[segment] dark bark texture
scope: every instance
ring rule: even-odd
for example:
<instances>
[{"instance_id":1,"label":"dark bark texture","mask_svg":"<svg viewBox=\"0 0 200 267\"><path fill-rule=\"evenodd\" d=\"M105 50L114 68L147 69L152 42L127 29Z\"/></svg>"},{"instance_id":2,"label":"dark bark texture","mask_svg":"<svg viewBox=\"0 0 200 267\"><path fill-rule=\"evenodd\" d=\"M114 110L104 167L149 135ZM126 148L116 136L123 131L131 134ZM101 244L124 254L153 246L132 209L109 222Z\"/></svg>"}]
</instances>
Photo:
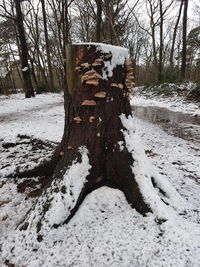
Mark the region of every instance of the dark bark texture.
<instances>
[{"instance_id":1,"label":"dark bark texture","mask_svg":"<svg viewBox=\"0 0 200 267\"><path fill-rule=\"evenodd\" d=\"M185 0L181 0L181 1L180 5L177 19L175 25L173 32L172 43L170 53L170 57L169 61L170 63L170 67L172 68L174 64L174 50L176 38L177 32L178 27L181 15L183 5L184 1Z\"/></svg>"},{"instance_id":2,"label":"dark bark texture","mask_svg":"<svg viewBox=\"0 0 200 267\"><path fill-rule=\"evenodd\" d=\"M43 17L44 29L45 38L46 46L46 53L48 66L49 78L49 88L51 92L54 91L54 83L52 67L51 61L50 48L50 44L48 34L47 21L46 17L45 2L44 0L41 0L42 10Z\"/></svg>"},{"instance_id":3,"label":"dark bark texture","mask_svg":"<svg viewBox=\"0 0 200 267\"><path fill-rule=\"evenodd\" d=\"M183 25L182 42L182 56L181 73L181 80L184 80L186 77L186 68L187 52L187 20L188 4L189 0L185 0L184 3L183 20Z\"/></svg>"},{"instance_id":4,"label":"dark bark texture","mask_svg":"<svg viewBox=\"0 0 200 267\"><path fill-rule=\"evenodd\" d=\"M102 0L95 0L97 8L96 21L96 42L100 42L101 40L101 30L102 14Z\"/></svg>"}]
</instances>

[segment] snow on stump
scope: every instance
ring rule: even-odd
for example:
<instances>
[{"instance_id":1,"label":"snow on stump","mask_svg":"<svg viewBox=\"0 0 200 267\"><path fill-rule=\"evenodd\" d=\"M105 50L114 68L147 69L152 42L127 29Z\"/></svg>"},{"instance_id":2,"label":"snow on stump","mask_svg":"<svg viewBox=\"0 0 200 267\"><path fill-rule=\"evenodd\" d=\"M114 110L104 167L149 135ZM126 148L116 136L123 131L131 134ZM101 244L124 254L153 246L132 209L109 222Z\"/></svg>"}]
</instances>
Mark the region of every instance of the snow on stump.
<instances>
[{"instance_id":1,"label":"snow on stump","mask_svg":"<svg viewBox=\"0 0 200 267\"><path fill-rule=\"evenodd\" d=\"M18 227L21 230L31 230L33 235L35 229L37 240L41 242L50 229L54 229L68 222L73 217L86 196L94 190L102 186L108 186L119 189L124 192L127 200L137 211L143 215L153 210L163 210L167 207L159 196L154 188L158 187L166 202L167 195L171 194L179 200L178 195L174 189L167 183L162 182L147 171L145 161L138 165L141 154L138 148L138 140L134 136L134 129L129 123L133 120L129 100L129 95L133 85L133 71L132 64L126 49L119 47L102 44L88 43L90 44L75 44L67 47L66 71L67 83L64 96L65 114L65 126L60 153L60 159L46 189ZM141 157L145 158L144 151Z\"/></svg>"}]
</instances>

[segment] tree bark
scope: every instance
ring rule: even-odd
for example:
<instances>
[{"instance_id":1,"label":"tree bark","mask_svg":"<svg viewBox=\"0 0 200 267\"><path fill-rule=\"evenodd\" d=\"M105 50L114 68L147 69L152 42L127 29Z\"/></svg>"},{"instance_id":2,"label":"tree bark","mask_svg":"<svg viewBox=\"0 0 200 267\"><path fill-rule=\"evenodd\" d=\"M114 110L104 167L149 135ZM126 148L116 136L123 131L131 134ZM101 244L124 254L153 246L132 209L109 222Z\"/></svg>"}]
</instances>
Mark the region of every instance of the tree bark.
<instances>
[{"instance_id":1,"label":"tree bark","mask_svg":"<svg viewBox=\"0 0 200 267\"><path fill-rule=\"evenodd\" d=\"M181 0L180 6L177 19L176 22L173 33L172 44L170 52L170 60L169 58L170 63L170 67L172 68L174 64L174 50L176 38L177 31L181 15L183 4L184 0Z\"/></svg>"},{"instance_id":2,"label":"tree bark","mask_svg":"<svg viewBox=\"0 0 200 267\"><path fill-rule=\"evenodd\" d=\"M20 4L21 4L21 2L17 0L14 0L15 4L16 12L16 18L17 26L19 37L20 44L21 50L21 54L20 52L21 58L22 72L24 87L25 93L25 97L29 98L34 96L34 92L31 79L31 75L29 66L28 61L28 50L25 33L23 21L23 17Z\"/></svg>"},{"instance_id":3,"label":"tree bark","mask_svg":"<svg viewBox=\"0 0 200 267\"><path fill-rule=\"evenodd\" d=\"M183 26L182 43L183 41L182 46L182 56L181 73L181 80L184 80L186 77L186 65L187 49L187 18L188 2L190 0L184 0L184 7L183 22Z\"/></svg>"},{"instance_id":4,"label":"tree bark","mask_svg":"<svg viewBox=\"0 0 200 267\"><path fill-rule=\"evenodd\" d=\"M159 56L158 73L158 81L160 82L162 81L162 77L163 61L163 25L164 21L163 12L163 5L162 0L159 0L159 5L160 21L160 41L159 52Z\"/></svg>"},{"instance_id":5,"label":"tree bark","mask_svg":"<svg viewBox=\"0 0 200 267\"><path fill-rule=\"evenodd\" d=\"M90 66L100 59L109 60L112 56L110 53L102 54L100 51L96 50L96 46L68 46L67 51L68 58L67 65L67 75L68 89L65 95L70 95L65 103L65 108L69 105L68 101L70 101L71 109L71 113L67 112L65 121L67 121L65 137L66 145L70 150L64 151L64 157L74 158L78 150L82 146L86 146L89 152L89 157L92 167L90 174L87 178L88 182L86 188L96 187L98 183L103 184L109 184L123 190L129 202L133 204L136 209L143 214L148 210L147 206L144 202L135 181L134 176L130 167L134 163L131 154L125 149L121 152L118 144L121 140L125 144L124 136L121 131L123 128L119 115L124 114L127 116L131 115L131 109L129 101L127 97L129 93L125 83L126 75L126 67L122 65L118 65L113 71L113 76L108 80L103 80L102 77L103 60L101 64L94 67ZM91 73L91 76L100 75L96 86L97 79L91 80L87 75L88 71L94 70L94 74ZM80 66L86 62L90 65L89 69ZM123 89L116 88L119 84L123 86ZM77 64L78 72L75 71L74 66ZM87 80L81 83L85 78ZM87 103L85 101L93 101ZM77 117L79 119L74 121Z\"/></svg>"},{"instance_id":6,"label":"tree bark","mask_svg":"<svg viewBox=\"0 0 200 267\"><path fill-rule=\"evenodd\" d=\"M152 44L153 56L155 69L154 67L155 79L155 81L158 82L158 61L157 57L156 40L156 25L154 19L154 15L156 11L155 7L153 7L153 3L150 1L148 1L149 5L149 10L150 8L149 12L150 24L151 32Z\"/></svg>"},{"instance_id":7,"label":"tree bark","mask_svg":"<svg viewBox=\"0 0 200 267\"><path fill-rule=\"evenodd\" d=\"M102 0L95 0L96 2L97 9L97 13L96 18L97 16L96 23L96 42L100 42L101 40L101 30L102 14Z\"/></svg>"},{"instance_id":8,"label":"tree bark","mask_svg":"<svg viewBox=\"0 0 200 267\"><path fill-rule=\"evenodd\" d=\"M52 67L50 53L50 48L48 34L47 25L46 14L45 5L45 1L43 0L41 0L42 8L43 19L44 25L44 30L46 46L46 51L48 67L49 77L49 88L52 93L54 90L54 83Z\"/></svg>"}]
</instances>

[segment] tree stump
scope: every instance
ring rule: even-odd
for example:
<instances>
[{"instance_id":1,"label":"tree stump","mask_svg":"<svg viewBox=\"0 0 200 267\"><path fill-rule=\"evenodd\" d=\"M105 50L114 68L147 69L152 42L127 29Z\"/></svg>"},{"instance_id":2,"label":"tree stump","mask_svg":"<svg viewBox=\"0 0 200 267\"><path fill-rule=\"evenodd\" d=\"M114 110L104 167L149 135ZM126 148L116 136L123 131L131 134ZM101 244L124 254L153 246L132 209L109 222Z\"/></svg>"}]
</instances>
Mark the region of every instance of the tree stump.
<instances>
[{"instance_id":1,"label":"tree stump","mask_svg":"<svg viewBox=\"0 0 200 267\"><path fill-rule=\"evenodd\" d=\"M66 141L62 154L67 167L69 159L76 159L79 148L83 146L87 148L91 168L83 191L87 192L106 184L119 189L125 193L127 199L140 213L145 214L149 209L144 202L131 169L134 160L126 148L124 136L121 130L124 129L119 116L124 113L127 117L131 114L131 109L129 101L129 95L133 86L133 72L132 63L128 56L127 50L123 48L106 45L71 45L67 47L67 83L68 83L66 95L70 96L70 106L64 104L67 108L65 116L67 123L65 128L66 132L64 138ZM122 145L125 149L120 149ZM70 108L71 112L67 112Z\"/></svg>"},{"instance_id":2,"label":"tree stump","mask_svg":"<svg viewBox=\"0 0 200 267\"><path fill-rule=\"evenodd\" d=\"M134 163L134 158L127 148L123 132L124 128L119 115L131 116L131 109L129 101L129 96L133 83L133 70L131 60L129 59L127 50L123 48L101 44L79 44L67 46L66 72L67 80L67 86L64 93L65 103L65 126L60 153L60 159L51 178L45 191L19 227L24 230L35 225L38 235L38 241L41 241L46 227L57 227L62 224L67 223L74 215L88 193L102 186L110 186L122 190L131 206L143 215L150 211L150 207L145 202L131 167Z\"/></svg>"}]
</instances>

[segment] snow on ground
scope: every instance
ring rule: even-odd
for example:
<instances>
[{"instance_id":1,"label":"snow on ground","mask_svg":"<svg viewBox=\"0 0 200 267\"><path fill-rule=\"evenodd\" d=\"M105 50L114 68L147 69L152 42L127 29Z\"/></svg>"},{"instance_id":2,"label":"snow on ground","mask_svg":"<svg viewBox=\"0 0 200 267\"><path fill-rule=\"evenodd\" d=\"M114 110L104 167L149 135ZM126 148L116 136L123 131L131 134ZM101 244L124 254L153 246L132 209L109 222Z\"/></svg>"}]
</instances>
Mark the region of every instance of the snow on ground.
<instances>
[{"instance_id":1,"label":"snow on ground","mask_svg":"<svg viewBox=\"0 0 200 267\"><path fill-rule=\"evenodd\" d=\"M196 103L187 101L182 98L184 97L177 96L169 97L155 96L150 98L145 96L146 95L139 95L139 86L138 88L134 88L134 91L136 91L136 93L133 98L132 96L131 103L131 105L136 106L151 106L164 107L175 112L190 113L188 114L196 115L200 115L200 103Z\"/></svg>"},{"instance_id":2,"label":"snow on ground","mask_svg":"<svg viewBox=\"0 0 200 267\"><path fill-rule=\"evenodd\" d=\"M41 161L44 157L49 158L55 145L53 142L59 142L62 136L64 127L64 117L63 98L61 94L49 94L37 95L35 98L25 99L24 94L15 94L17 95L4 96L0 96L0 144L1 142L0 152L5 154L4 155L1 160L0 178L4 174L12 173L17 167L21 168L27 166L27 158L29 155L29 166L33 167L39 163L38 156L39 152ZM42 141L37 142L34 138L38 138ZM31 145L30 138L31 136L33 140ZM16 147L11 145L17 143ZM49 144L45 143L50 140ZM32 146L39 147L36 149ZM19 157L16 159L16 154ZM6 147L9 146L9 149Z\"/></svg>"},{"instance_id":3,"label":"snow on ground","mask_svg":"<svg viewBox=\"0 0 200 267\"><path fill-rule=\"evenodd\" d=\"M50 231L43 243L34 243L32 239L25 240L26 232L19 232L14 229L35 200L27 197L27 193L18 193L16 183L10 179L0 178L0 201L11 201L8 203L0 206L0 243L4 243L0 250L0 266L4 267L7 259L17 267L22 266L36 267L40 266L45 267L65 267L72 266L87 267L91 266L104 267L110 266L117 267L129 267L159 266L198 267L200 260L200 201L199 197L200 189L200 173L199 169L200 145L180 138L169 135L158 126L134 117L133 122L135 124L136 132L140 137L147 156L154 165L155 171L159 173L161 179L168 179L174 187L191 207L165 222L158 221L153 213L144 218L129 206L122 192L114 189L103 187L89 194L72 220L66 225ZM58 142L61 138L63 130L63 114L62 99L60 95L49 94L37 96L33 99L23 99L22 95L14 96L8 98L0 98L1 104L0 110L4 109L0 116L0 162L5 162L5 157L8 165L14 159L7 156L13 155L13 148L15 153L15 164L19 163L23 154L21 150L27 149L27 142L20 141L18 134L32 135L43 140ZM52 148L37 148L38 160L44 157L47 152L51 154ZM16 147L3 148L2 144L16 141L21 144ZM29 159L27 154L23 159L25 164L29 164Z\"/></svg>"},{"instance_id":4,"label":"snow on ground","mask_svg":"<svg viewBox=\"0 0 200 267\"><path fill-rule=\"evenodd\" d=\"M15 138L19 134L33 135L34 137L47 140L59 142L61 138L63 132L64 122L63 115L64 111L63 104L63 99L62 95L58 94L48 94L38 95L34 98L26 99L24 98L24 94L18 94L16 95L11 95L7 97L4 96L0 97L0 128L1 138L8 140Z\"/></svg>"},{"instance_id":5,"label":"snow on ground","mask_svg":"<svg viewBox=\"0 0 200 267\"><path fill-rule=\"evenodd\" d=\"M21 93L17 94L12 94L7 96L3 95L0 95L0 115L8 115L13 113L15 114L19 112L23 112L24 110L24 114L25 116L25 112L30 110L31 109L35 109L36 112L38 108L39 109L49 106L53 104L54 106L63 102L63 98L61 94L51 94L51 93L35 95L37 96L34 98L25 98L24 93Z\"/></svg>"}]
</instances>

